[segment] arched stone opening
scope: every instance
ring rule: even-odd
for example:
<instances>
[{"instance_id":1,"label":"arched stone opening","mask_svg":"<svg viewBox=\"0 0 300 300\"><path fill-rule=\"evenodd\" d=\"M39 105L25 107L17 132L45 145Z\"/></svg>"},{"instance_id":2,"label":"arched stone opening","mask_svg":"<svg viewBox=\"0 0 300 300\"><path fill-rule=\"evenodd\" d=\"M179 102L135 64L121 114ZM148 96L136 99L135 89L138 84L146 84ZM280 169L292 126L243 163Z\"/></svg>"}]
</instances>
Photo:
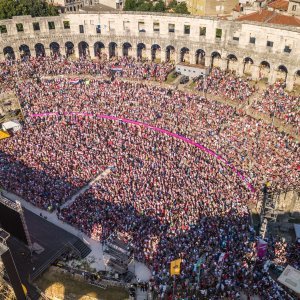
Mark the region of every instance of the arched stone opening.
<instances>
[{"instance_id":1,"label":"arched stone opening","mask_svg":"<svg viewBox=\"0 0 300 300\"><path fill-rule=\"evenodd\" d=\"M259 68L260 68L259 74L259 78L264 79L268 79L270 71L270 63L266 61L262 61L260 64Z\"/></svg>"},{"instance_id":2,"label":"arched stone opening","mask_svg":"<svg viewBox=\"0 0 300 300\"><path fill-rule=\"evenodd\" d=\"M243 70L243 74L250 75L252 74L252 67L254 63L253 59L249 57L246 57L243 61L244 65Z\"/></svg>"},{"instance_id":3,"label":"arched stone opening","mask_svg":"<svg viewBox=\"0 0 300 300\"><path fill-rule=\"evenodd\" d=\"M94 45L94 55L97 57L101 58L103 50L105 49L105 45L101 42L96 42Z\"/></svg>"},{"instance_id":4,"label":"arched stone opening","mask_svg":"<svg viewBox=\"0 0 300 300\"><path fill-rule=\"evenodd\" d=\"M211 66L214 67L221 67L221 54L219 52L215 51L213 53L212 51L211 58L212 58L211 61Z\"/></svg>"},{"instance_id":5,"label":"arched stone opening","mask_svg":"<svg viewBox=\"0 0 300 300\"><path fill-rule=\"evenodd\" d=\"M300 86L300 69L296 71L294 77L294 84L298 86Z\"/></svg>"},{"instance_id":6,"label":"arched stone opening","mask_svg":"<svg viewBox=\"0 0 300 300\"><path fill-rule=\"evenodd\" d=\"M53 56L59 56L60 54L60 45L56 42L52 42L49 47L50 49L50 55Z\"/></svg>"},{"instance_id":7,"label":"arched stone opening","mask_svg":"<svg viewBox=\"0 0 300 300\"><path fill-rule=\"evenodd\" d=\"M132 45L129 43L127 42L123 44L123 50L122 48L123 54L123 56L127 56L125 57L131 56L132 49Z\"/></svg>"},{"instance_id":8,"label":"arched stone opening","mask_svg":"<svg viewBox=\"0 0 300 300\"><path fill-rule=\"evenodd\" d=\"M195 54L195 63L198 64L203 65L204 67L205 63L205 51L201 49L198 49Z\"/></svg>"},{"instance_id":9,"label":"arched stone opening","mask_svg":"<svg viewBox=\"0 0 300 300\"><path fill-rule=\"evenodd\" d=\"M43 44L39 43L35 45L35 49L36 57L45 57L45 49Z\"/></svg>"},{"instance_id":10,"label":"arched stone opening","mask_svg":"<svg viewBox=\"0 0 300 300\"><path fill-rule=\"evenodd\" d=\"M22 44L19 48L20 53L20 57L23 59L24 58L29 58L31 55L31 53L28 45L24 44Z\"/></svg>"},{"instance_id":11,"label":"arched stone opening","mask_svg":"<svg viewBox=\"0 0 300 300\"><path fill-rule=\"evenodd\" d=\"M236 56L233 54L229 54L227 57L227 70L232 71L237 71L237 67L238 65L237 61L238 61Z\"/></svg>"},{"instance_id":12,"label":"arched stone opening","mask_svg":"<svg viewBox=\"0 0 300 300\"><path fill-rule=\"evenodd\" d=\"M160 61L161 59L161 48L158 44L154 44L153 46L152 44L151 51L151 60L154 61Z\"/></svg>"},{"instance_id":13,"label":"arched stone opening","mask_svg":"<svg viewBox=\"0 0 300 300\"><path fill-rule=\"evenodd\" d=\"M14 60L15 58L15 53L12 47L8 46L4 48L3 51L5 59L10 60Z\"/></svg>"},{"instance_id":14,"label":"arched stone opening","mask_svg":"<svg viewBox=\"0 0 300 300\"><path fill-rule=\"evenodd\" d=\"M170 45L166 47L166 60L167 62L171 61L175 61L175 48L171 45Z\"/></svg>"},{"instance_id":15,"label":"arched stone opening","mask_svg":"<svg viewBox=\"0 0 300 300\"><path fill-rule=\"evenodd\" d=\"M138 59L142 59L145 55L146 48L145 44L141 43L140 42L137 46L137 57Z\"/></svg>"},{"instance_id":16,"label":"arched stone opening","mask_svg":"<svg viewBox=\"0 0 300 300\"><path fill-rule=\"evenodd\" d=\"M111 42L110 44L109 42L109 58L117 57L117 44L115 42Z\"/></svg>"},{"instance_id":17,"label":"arched stone opening","mask_svg":"<svg viewBox=\"0 0 300 300\"><path fill-rule=\"evenodd\" d=\"M68 57L73 55L75 53L74 48L74 44L71 42L69 41L65 43L66 56Z\"/></svg>"},{"instance_id":18,"label":"arched stone opening","mask_svg":"<svg viewBox=\"0 0 300 300\"><path fill-rule=\"evenodd\" d=\"M277 74L276 79L280 81L286 81L287 76L288 72L288 70L284 65L280 65L277 70Z\"/></svg>"},{"instance_id":19,"label":"arched stone opening","mask_svg":"<svg viewBox=\"0 0 300 300\"><path fill-rule=\"evenodd\" d=\"M190 63L190 52L188 48L184 47L182 49L181 47L180 54L180 62Z\"/></svg>"},{"instance_id":20,"label":"arched stone opening","mask_svg":"<svg viewBox=\"0 0 300 300\"><path fill-rule=\"evenodd\" d=\"M90 53L89 52L89 46L87 42L83 41L82 41L78 44L79 56L81 58L85 58L89 57Z\"/></svg>"}]
</instances>

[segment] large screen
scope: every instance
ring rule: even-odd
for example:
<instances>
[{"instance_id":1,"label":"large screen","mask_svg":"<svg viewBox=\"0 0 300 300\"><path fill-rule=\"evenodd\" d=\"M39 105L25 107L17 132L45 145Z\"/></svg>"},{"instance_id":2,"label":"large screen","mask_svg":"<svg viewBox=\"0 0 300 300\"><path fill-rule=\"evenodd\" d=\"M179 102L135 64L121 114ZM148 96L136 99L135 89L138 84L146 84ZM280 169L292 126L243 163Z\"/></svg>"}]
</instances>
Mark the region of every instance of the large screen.
<instances>
[{"instance_id":1,"label":"large screen","mask_svg":"<svg viewBox=\"0 0 300 300\"><path fill-rule=\"evenodd\" d=\"M10 235L15 237L20 240L26 244L28 244L26 236L22 222L20 214L16 211L8 207L2 203L0 201L0 227L7 231Z\"/></svg>"}]
</instances>

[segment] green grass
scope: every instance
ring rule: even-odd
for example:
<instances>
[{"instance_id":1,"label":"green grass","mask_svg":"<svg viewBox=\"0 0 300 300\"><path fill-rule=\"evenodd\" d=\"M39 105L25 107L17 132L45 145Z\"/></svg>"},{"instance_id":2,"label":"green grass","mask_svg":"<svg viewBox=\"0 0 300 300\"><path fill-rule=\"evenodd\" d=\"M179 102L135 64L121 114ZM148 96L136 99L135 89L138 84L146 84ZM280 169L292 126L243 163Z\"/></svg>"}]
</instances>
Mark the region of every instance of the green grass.
<instances>
[{"instance_id":1,"label":"green grass","mask_svg":"<svg viewBox=\"0 0 300 300\"><path fill-rule=\"evenodd\" d=\"M165 83L170 84L176 80L177 79L172 77L174 72L172 72L168 74L167 79L165 82Z\"/></svg>"}]
</instances>

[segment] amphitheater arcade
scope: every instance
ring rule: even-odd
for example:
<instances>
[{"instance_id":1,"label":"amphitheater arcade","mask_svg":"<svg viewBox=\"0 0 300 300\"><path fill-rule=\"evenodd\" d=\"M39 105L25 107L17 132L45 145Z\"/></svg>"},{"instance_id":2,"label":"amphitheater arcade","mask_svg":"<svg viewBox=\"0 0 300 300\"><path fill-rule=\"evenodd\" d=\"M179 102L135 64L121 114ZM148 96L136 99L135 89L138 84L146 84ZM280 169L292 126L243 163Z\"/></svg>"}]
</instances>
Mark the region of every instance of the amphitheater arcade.
<instances>
[{"instance_id":1,"label":"amphitheater arcade","mask_svg":"<svg viewBox=\"0 0 300 300\"><path fill-rule=\"evenodd\" d=\"M230 21L207 17L200 17L165 14L116 12L95 14L86 13L72 14L66 14L56 17L46 17L34 18L27 16L0 21L0 60L7 58L18 58L25 54L34 56L59 54L69 56L88 56L93 59L101 53L110 57L117 56L125 56L142 57L159 61L172 60L177 63L181 62L193 64L201 64L208 67L217 66L224 70L235 70L237 74L252 76L253 80L265 79L272 83L279 79L286 81L287 89L292 90L296 84L300 86L300 28L296 27L247 22Z\"/></svg>"}]
</instances>

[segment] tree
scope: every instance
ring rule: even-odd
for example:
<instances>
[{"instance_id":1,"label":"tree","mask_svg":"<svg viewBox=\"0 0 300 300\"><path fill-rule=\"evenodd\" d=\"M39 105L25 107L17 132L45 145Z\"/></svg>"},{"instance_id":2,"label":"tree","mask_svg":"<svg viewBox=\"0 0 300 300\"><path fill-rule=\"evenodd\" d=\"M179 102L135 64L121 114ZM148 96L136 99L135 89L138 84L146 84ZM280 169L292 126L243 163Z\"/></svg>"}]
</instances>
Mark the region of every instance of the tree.
<instances>
[{"instance_id":1,"label":"tree","mask_svg":"<svg viewBox=\"0 0 300 300\"><path fill-rule=\"evenodd\" d=\"M11 18L14 16L27 15L31 15L32 17L45 16L49 16L58 15L58 10L55 6L50 5L44 0L17 0L19 1L13 0L0 0L0 19L4 19Z\"/></svg>"},{"instance_id":2,"label":"tree","mask_svg":"<svg viewBox=\"0 0 300 300\"><path fill-rule=\"evenodd\" d=\"M143 2L142 4L138 6L137 10L140 11L152 11L153 7L153 6L152 2Z\"/></svg>"},{"instance_id":3,"label":"tree","mask_svg":"<svg viewBox=\"0 0 300 300\"><path fill-rule=\"evenodd\" d=\"M177 5L175 8L174 12L180 14L189 14L189 12L187 8L186 2L182 2L178 4Z\"/></svg>"},{"instance_id":4,"label":"tree","mask_svg":"<svg viewBox=\"0 0 300 300\"><path fill-rule=\"evenodd\" d=\"M153 8L153 11L160 12L164 12L166 8L165 5L165 3L161 0L158 2L157 2Z\"/></svg>"},{"instance_id":5,"label":"tree","mask_svg":"<svg viewBox=\"0 0 300 300\"><path fill-rule=\"evenodd\" d=\"M137 6L137 1L135 0L126 0L124 7L124 10L127 11L135 11L138 5Z\"/></svg>"},{"instance_id":6,"label":"tree","mask_svg":"<svg viewBox=\"0 0 300 300\"><path fill-rule=\"evenodd\" d=\"M169 3L168 8L169 9L175 9L175 8L177 5L177 1L175 0L173 0Z\"/></svg>"}]
</instances>

